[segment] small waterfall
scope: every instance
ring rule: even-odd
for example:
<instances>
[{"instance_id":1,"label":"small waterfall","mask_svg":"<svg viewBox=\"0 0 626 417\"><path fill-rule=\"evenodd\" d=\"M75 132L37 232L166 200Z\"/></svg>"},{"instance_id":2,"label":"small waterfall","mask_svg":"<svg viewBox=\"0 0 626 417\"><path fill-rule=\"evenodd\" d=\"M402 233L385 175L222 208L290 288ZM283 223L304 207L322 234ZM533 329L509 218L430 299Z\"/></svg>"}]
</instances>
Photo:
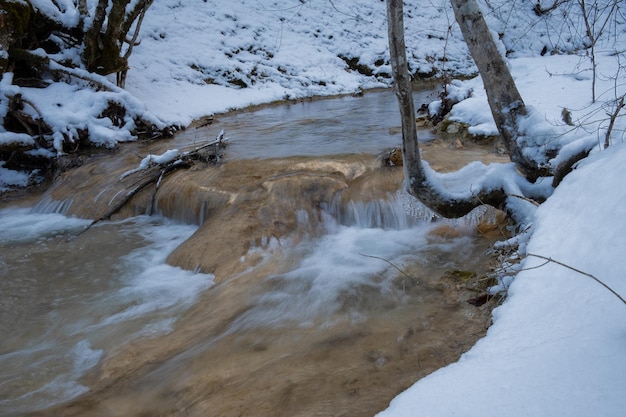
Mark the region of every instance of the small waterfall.
<instances>
[{"instance_id":1,"label":"small waterfall","mask_svg":"<svg viewBox=\"0 0 626 417\"><path fill-rule=\"evenodd\" d=\"M48 214L62 214L66 215L73 203L73 199L69 198L62 200L53 200L50 196L46 196L41 199L33 206L31 210L33 213Z\"/></svg>"},{"instance_id":2,"label":"small waterfall","mask_svg":"<svg viewBox=\"0 0 626 417\"><path fill-rule=\"evenodd\" d=\"M412 227L420 223L432 221L436 216L431 210L403 191L398 191L394 193L388 193L386 198L382 198L365 201L344 200L342 193L338 193L327 206L322 208L341 225L354 227L369 228L394 229L399 230Z\"/></svg>"},{"instance_id":3,"label":"small waterfall","mask_svg":"<svg viewBox=\"0 0 626 417\"><path fill-rule=\"evenodd\" d=\"M362 228L377 228L387 230L405 230L426 223L435 222L446 230L454 230L454 235L474 235L478 231L485 232L489 230L496 230L497 226L501 221L495 208L485 205L477 207L463 217L450 219L441 217L402 189L393 193L388 193L386 198L379 198L366 201L356 201L351 198L345 198L344 193L337 193L329 204L322 206L328 221L344 226Z\"/></svg>"}]
</instances>

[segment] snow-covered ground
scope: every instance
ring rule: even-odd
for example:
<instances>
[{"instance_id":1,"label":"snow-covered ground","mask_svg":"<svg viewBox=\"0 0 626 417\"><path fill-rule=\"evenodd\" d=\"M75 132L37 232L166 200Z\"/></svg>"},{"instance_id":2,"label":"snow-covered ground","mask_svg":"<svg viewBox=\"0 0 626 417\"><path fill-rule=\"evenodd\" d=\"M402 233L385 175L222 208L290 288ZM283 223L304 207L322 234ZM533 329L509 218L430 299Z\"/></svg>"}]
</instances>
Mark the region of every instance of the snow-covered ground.
<instances>
[{"instance_id":1,"label":"snow-covered ground","mask_svg":"<svg viewBox=\"0 0 626 417\"><path fill-rule=\"evenodd\" d=\"M520 250L560 262L549 262L531 255L521 263L521 270L510 285L506 301L494 311L493 325L486 336L457 362L421 380L397 398L379 416L623 416L626 412L626 305L586 274L592 275L625 297L626 281L620 259L626 251L626 190L622 184L626 174L626 146L623 142L626 124L621 116L614 125L610 148L603 150L604 137L618 97L626 92L620 56L613 53L626 42L626 23L620 14L608 27L613 35L597 45L597 101L592 104L590 59L582 53L551 55L552 51L573 51L584 41L584 25L573 4L544 17L535 16L527 3L494 1L482 4L490 25L509 53L510 67L526 104L533 109L526 128L539 146L563 146L565 156L596 143L591 156L582 162L538 209L530 208L526 222L533 234ZM126 88L131 95L144 103L148 112L166 122L184 125L203 115L280 99L344 93L390 85L384 1L365 0L244 0L233 2L214 0L159 0L148 10L142 29L142 43L133 50ZM423 74L452 70L458 75L476 72L446 0L406 2L407 42L410 66ZM495 128L479 78L453 84L459 95L472 94L453 109L451 118L471 124L473 133L495 133ZM563 123L563 109L569 110L573 126ZM20 179L9 178L0 164L0 177L18 184ZM345 62L355 59L353 69Z\"/></svg>"},{"instance_id":2,"label":"snow-covered ground","mask_svg":"<svg viewBox=\"0 0 626 417\"><path fill-rule=\"evenodd\" d=\"M436 416L623 416L626 411L626 305L589 277L567 267L531 256L522 263L524 270L518 273L510 287L506 301L494 311L493 322L486 337L481 340L457 362L430 375L397 397L379 417ZM537 210L535 230L527 247L527 253L550 258L600 279L624 296L626 292L624 265L620 260L625 252L624 217L626 213L626 195L619 185L626 174L626 147L622 144L591 156L569 175L550 198Z\"/></svg>"},{"instance_id":3,"label":"snow-covered ground","mask_svg":"<svg viewBox=\"0 0 626 417\"><path fill-rule=\"evenodd\" d=\"M366 0L332 1L302 1L296 0L264 1L246 0L225 4L218 1L191 0L187 2L173 1L155 2L146 18L142 30L142 44L133 53L127 84L128 90L148 104L148 108L170 122L189 122L192 118L271 100L346 93L373 87L389 86L391 73L389 64L384 1L374 3ZM453 19L451 10L436 1L426 5L419 2L406 6L408 27L407 36L416 53L410 57L411 67L424 74L444 70L443 55L448 57L447 67L465 75L474 72L466 55L466 49L458 28L453 29L445 52L448 20ZM345 59L355 59L373 72L372 77L347 68ZM244 89L233 87L247 85Z\"/></svg>"}]
</instances>

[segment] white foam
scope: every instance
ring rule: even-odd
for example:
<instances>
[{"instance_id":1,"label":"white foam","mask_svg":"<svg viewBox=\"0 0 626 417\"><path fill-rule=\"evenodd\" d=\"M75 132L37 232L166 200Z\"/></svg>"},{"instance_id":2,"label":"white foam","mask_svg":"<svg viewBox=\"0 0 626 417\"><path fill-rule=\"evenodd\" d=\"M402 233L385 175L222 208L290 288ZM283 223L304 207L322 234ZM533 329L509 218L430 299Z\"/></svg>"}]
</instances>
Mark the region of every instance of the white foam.
<instances>
[{"instance_id":1,"label":"white foam","mask_svg":"<svg viewBox=\"0 0 626 417\"><path fill-rule=\"evenodd\" d=\"M69 400L87 391L78 381L89 370L96 366L108 351L139 337L152 337L171 332L178 317L195 302L199 294L213 284L213 276L183 270L166 264L167 255L196 230L196 226L177 224L162 218L142 216L116 223L104 222L91 229L88 233L109 236L113 233L121 240L129 240L130 253L122 257L99 255L98 251L106 251L107 247L97 239L84 241L93 257L88 266L68 267L62 279L58 273L50 291L56 292L50 301L40 301L50 309L35 317L43 322L40 327L45 331L28 334L13 331L10 325L0 348L12 353L0 355L0 410L18 413L44 408L56 403ZM33 213L24 208L0 211L0 228L4 228L0 242L21 241L27 250L34 244L43 255L49 246L57 249L58 245L40 245L38 240L74 229L82 229L87 221L68 218L60 214L47 214ZM41 286L33 283L35 290Z\"/></svg>"},{"instance_id":2,"label":"white foam","mask_svg":"<svg viewBox=\"0 0 626 417\"><path fill-rule=\"evenodd\" d=\"M149 243L142 247L136 249L121 259L120 263L117 267L119 274L117 278L120 284L114 292L107 294L106 299L100 303L106 310L105 318L91 326L93 330L141 318L143 320L150 319L137 334L143 334L147 331L151 333L158 327L162 331L173 328L172 323L164 325L162 316L166 316L183 311L194 303L198 295L204 290L213 285L213 276L171 266L166 263L167 256L196 230L197 226L178 224L162 218L155 219L147 216L141 216L128 220L139 225L138 231Z\"/></svg>"},{"instance_id":3,"label":"white foam","mask_svg":"<svg viewBox=\"0 0 626 417\"><path fill-rule=\"evenodd\" d=\"M237 329L264 326L279 326L296 323L306 326L320 320L330 320L339 311L344 311L355 320L360 317L360 307L346 306L346 298L349 304L362 304L362 297L373 291L387 293L392 297L397 290L390 284L397 271L389 266L389 261L400 268L409 260L413 260L426 250L432 249L435 244L426 240L430 225L419 225L406 229L393 229L348 227L335 224L329 228L330 233L317 239L289 249L283 245L288 252L283 257L290 259L301 259L300 263L288 272L268 277L266 282L273 288L257 299L255 306L234 323L232 329ZM464 238L436 246L443 251L460 250L468 243ZM397 293L398 302L403 294Z\"/></svg>"},{"instance_id":4,"label":"white foam","mask_svg":"<svg viewBox=\"0 0 626 417\"><path fill-rule=\"evenodd\" d=\"M32 241L40 238L54 236L71 232L77 232L91 223L91 221L72 217L67 217L58 213L37 213L28 208L11 208L9 209L0 210L0 229L2 232L0 235L0 242L9 242L13 241L20 242Z\"/></svg>"}]
</instances>

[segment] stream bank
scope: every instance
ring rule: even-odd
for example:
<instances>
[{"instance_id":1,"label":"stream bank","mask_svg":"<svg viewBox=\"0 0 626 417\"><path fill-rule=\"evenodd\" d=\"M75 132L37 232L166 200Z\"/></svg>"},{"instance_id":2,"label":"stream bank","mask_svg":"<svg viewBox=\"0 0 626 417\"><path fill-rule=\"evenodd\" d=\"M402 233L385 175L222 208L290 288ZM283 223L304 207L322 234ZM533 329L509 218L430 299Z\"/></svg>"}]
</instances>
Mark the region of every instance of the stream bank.
<instances>
[{"instance_id":1,"label":"stream bank","mask_svg":"<svg viewBox=\"0 0 626 417\"><path fill-rule=\"evenodd\" d=\"M6 296L27 298L29 293L56 295L33 302L42 308L20 311L15 320L17 327L39 322L50 323L41 342L42 351L71 334L75 343L52 348L47 355L73 358L67 365L49 373L53 381L27 381L34 386L24 395L25 375L16 374L5 387L20 387L2 394L14 410L30 411L32 415L164 415L371 415L384 408L393 397L421 377L457 359L483 335L489 325L492 302L478 306L466 302L476 293L466 289L469 274L480 280L491 268L484 255L498 234L482 234L481 218L496 228L495 213L481 211L458 221L433 221L433 215L401 192L402 168L382 166L380 152L394 146L399 138L387 113L392 95L372 95L369 100L346 98L265 109L218 118L205 129L189 129L167 142L130 144L122 154L98 157L62 175L36 206L35 215L94 218L131 185L118 180L147 154L203 144L223 128L232 138L223 163L174 172L157 190L145 190L117 217L74 237L76 226L22 243L12 240L2 243L16 255L10 259L3 255L9 286ZM460 149L434 139L424 143L424 153L436 169L452 169L478 157L488 160L502 158L487 148L473 145ZM27 360L33 336L9 327L3 351L13 349ZM82 389L60 395L47 389L62 372L74 372L77 363L90 365L71 377ZM30 265L20 260L23 252L32 252L36 246L39 259L47 259L31 281L20 282ZM194 290L178 299L164 281L166 276ZM176 305L146 307L156 294L174 299ZM174 239L170 234L179 227L160 216L193 225ZM53 283L45 282L52 263L60 270ZM151 203L155 217L140 216ZM149 285L158 292L139 296ZM94 253L108 254L99 262ZM149 254L159 255L146 265ZM348 124L342 114L356 119Z\"/></svg>"}]
</instances>

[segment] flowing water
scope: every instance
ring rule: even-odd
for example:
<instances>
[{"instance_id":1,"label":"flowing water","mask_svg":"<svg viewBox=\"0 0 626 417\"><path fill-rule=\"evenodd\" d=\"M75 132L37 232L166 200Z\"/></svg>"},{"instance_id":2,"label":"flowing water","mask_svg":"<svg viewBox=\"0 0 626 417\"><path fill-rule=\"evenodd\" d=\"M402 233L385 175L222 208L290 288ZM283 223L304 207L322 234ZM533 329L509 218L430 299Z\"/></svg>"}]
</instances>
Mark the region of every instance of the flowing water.
<instances>
[{"instance_id":1,"label":"flowing water","mask_svg":"<svg viewBox=\"0 0 626 417\"><path fill-rule=\"evenodd\" d=\"M211 126L186 130L167 142L129 144L116 154L95 157L59 178L36 202L14 200L0 205L0 415L109 416L367 416L383 409L393 397L421 377L454 360L483 334L489 322L489 310L469 305L458 297L458 285L439 279L454 270L484 272L487 268L484 253L493 240L476 234L477 223L492 221L490 211L480 209L460 221L435 221L432 213L401 191L402 169L380 165L380 152L400 144L396 99L389 91L350 97L289 104L218 116ZM230 139L223 163L213 166L198 165L169 175L158 187L138 194L114 219L86 227L140 181L138 177L124 175L148 153L158 154L172 148L189 149L213 139L222 128ZM425 131L425 154L435 168L451 169L473 159L498 160L484 148L452 149Z\"/></svg>"}]
</instances>

